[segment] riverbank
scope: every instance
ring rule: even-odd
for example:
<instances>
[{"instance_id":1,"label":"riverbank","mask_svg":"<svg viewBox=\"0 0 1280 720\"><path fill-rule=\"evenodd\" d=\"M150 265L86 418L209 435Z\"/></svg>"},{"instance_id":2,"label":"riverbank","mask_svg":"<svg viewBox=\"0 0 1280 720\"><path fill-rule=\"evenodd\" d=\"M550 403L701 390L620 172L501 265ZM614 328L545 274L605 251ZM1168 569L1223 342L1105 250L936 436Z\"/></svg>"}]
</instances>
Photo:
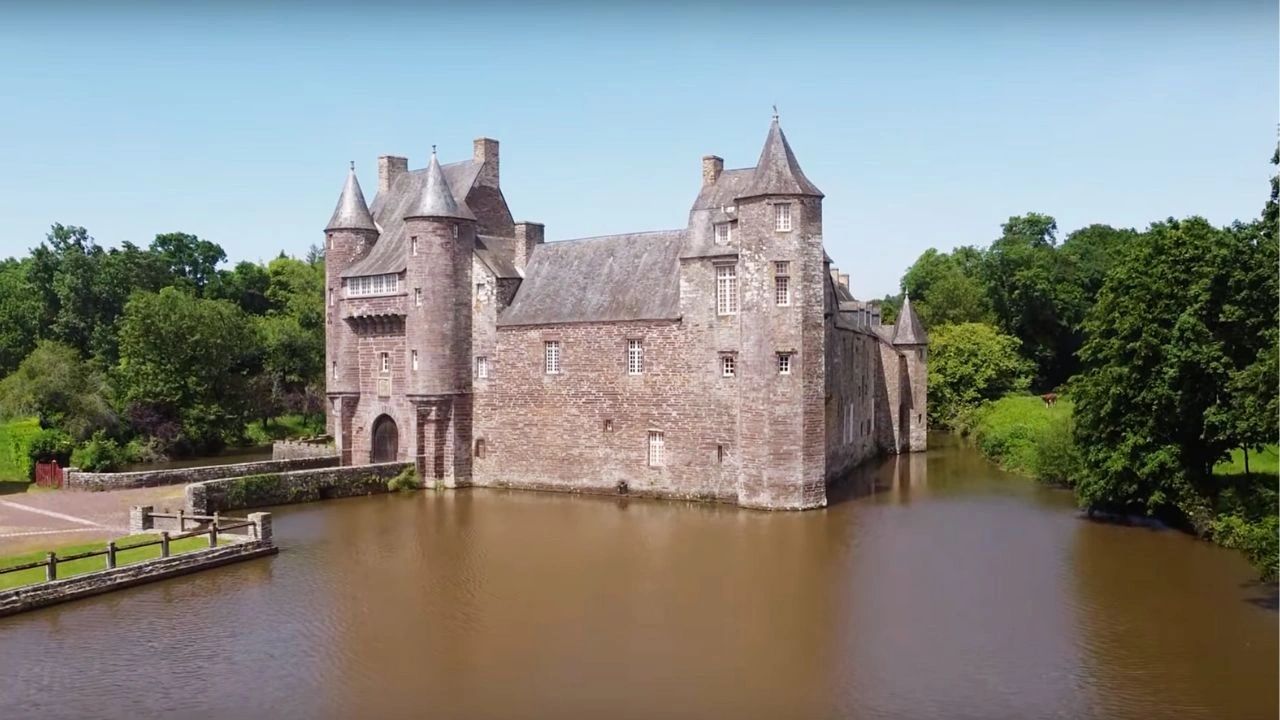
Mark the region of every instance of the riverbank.
<instances>
[{"instance_id":1,"label":"riverbank","mask_svg":"<svg viewBox=\"0 0 1280 720\"><path fill-rule=\"evenodd\" d=\"M1051 407L1037 396L1008 396L967 414L955 430L972 441L983 455L1006 470L1053 485L1073 488L1085 470L1072 435L1072 415L1074 408L1070 398L1063 396ZM1243 450L1235 450L1230 459L1216 466L1213 474L1226 480L1228 488L1219 498L1209 518L1170 517L1162 519L1220 545L1243 552L1266 579L1273 580L1280 576L1280 517L1277 513L1276 475L1280 472L1280 454L1275 446L1269 446L1261 452L1250 452L1246 474Z\"/></svg>"},{"instance_id":2,"label":"riverbank","mask_svg":"<svg viewBox=\"0 0 1280 720\"><path fill-rule=\"evenodd\" d=\"M116 560L118 567L160 557L162 551L158 545L150 544L143 547L132 547L139 544L154 542L156 535L149 533L124 536L115 540L117 549ZM45 559L49 551L61 556L69 556L103 549L105 542L94 542L74 545L63 545L39 551L0 557L0 569L41 561ZM57 563L58 578L64 579L102 570L105 560L101 557L91 557ZM0 590L13 588L47 581L44 567L0 574ZM175 555L210 547L206 537L189 537L170 542L170 555ZM227 545L230 541L221 539L219 545Z\"/></svg>"}]
</instances>

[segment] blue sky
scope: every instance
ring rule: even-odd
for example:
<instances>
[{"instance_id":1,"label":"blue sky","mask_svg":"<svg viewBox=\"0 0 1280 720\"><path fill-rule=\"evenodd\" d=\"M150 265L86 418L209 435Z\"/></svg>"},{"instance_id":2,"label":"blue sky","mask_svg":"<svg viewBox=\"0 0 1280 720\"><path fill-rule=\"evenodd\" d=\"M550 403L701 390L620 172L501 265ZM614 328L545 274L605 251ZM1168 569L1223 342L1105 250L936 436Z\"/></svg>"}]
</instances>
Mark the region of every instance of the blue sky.
<instances>
[{"instance_id":1,"label":"blue sky","mask_svg":"<svg viewBox=\"0 0 1280 720\"><path fill-rule=\"evenodd\" d=\"M352 158L371 201L379 153L408 155L412 167L424 166L432 143L446 162L469 157L472 137L486 135L502 141L502 186L516 218L546 222L549 240L682 226L700 183L700 156L718 153L730 168L755 164L774 103L805 172L825 193L825 245L863 298L895 291L903 272L925 248L988 243L1008 216L1036 210L1056 216L1062 233L1095 222L1138 227L1168 216L1203 215L1218 224L1257 216L1264 201L1277 129L1277 12L1275 2L1135 2L1034 2L722 5L650 3L620 6L471 4L460 7L255 4L49 3L5 8L0 26L0 154L6 169L0 190L0 256L25 254L55 222L85 225L101 244L148 243L157 232L188 231L222 244L233 261L302 253L321 236Z\"/></svg>"}]
</instances>

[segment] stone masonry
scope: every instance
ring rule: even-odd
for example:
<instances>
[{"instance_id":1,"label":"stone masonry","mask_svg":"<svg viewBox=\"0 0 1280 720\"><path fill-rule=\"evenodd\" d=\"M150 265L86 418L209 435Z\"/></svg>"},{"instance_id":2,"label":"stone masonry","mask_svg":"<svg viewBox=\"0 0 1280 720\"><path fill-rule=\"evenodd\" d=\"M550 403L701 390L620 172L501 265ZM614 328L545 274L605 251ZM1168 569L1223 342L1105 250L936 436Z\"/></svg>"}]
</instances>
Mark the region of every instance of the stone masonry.
<instances>
[{"instance_id":1,"label":"stone masonry","mask_svg":"<svg viewBox=\"0 0 1280 720\"><path fill-rule=\"evenodd\" d=\"M441 166L433 151L427 169L414 170L398 155L379 158L378 196L367 206L353 167L326 230L328 425L343 465L413 461L425 483L440 487L485 486L646 495L727 502L761 509L800 509L825 506L827 484L877 454L922 451L926 444L927 335L907 299L897 326L881 325L878 305L857 300L823 248L821 191L805 176L775 116L756 166L729 170L717 155L702 158L701 186L685 228L547 243L542 224L514 221L501 190L498 141L478 138L471 159Z\"/></svg>"}]
</instances>

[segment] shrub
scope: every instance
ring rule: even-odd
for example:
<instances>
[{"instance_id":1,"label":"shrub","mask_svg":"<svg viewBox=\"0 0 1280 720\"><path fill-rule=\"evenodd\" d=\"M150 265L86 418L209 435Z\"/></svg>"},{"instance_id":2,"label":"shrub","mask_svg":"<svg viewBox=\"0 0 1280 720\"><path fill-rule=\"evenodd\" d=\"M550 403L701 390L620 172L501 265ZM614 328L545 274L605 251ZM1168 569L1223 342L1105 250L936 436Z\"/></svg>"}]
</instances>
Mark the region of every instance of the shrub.
<instances>
[{"instance_id":1,"label":"shrub","mask_svg":"<svg viewBox=\"0 0 1280 720\"><path fill-rule=\"evenodd\" d=\"M1228 514L1217 517L1212 523L1210 530L1211 538L1222 546L1242 551L1254 566L1260 570L1265 580L1275 580L1280 573L1280 518L1273 514L1256 521L1250 521L1238 514Z\"/></svg>"},{"instance_id":2,"label":"shrub","mask_svg":"<svg viewBox=\"0 0 1280 720\"><path fill-rule=\"evenodd\" d=\"M115 441L107 437L102 431L95 433L91 440L78 448L72 453L71 459L72 465L83 470L94 472L110 472L115 471L125 464L133 460L128 447L123 447Z\"/></svg>"},{"instance_id":3,"label":"shrub","mask_svg":"<svg viewBox=\"0 0 1280 720\"><path fill-rule=\"evenodd\" d=\"M1068 486L1072 486L1080 475L1082 468L1082 457L1074 440L1072 424L1069 416L1061 416L1053 419L1049 425L1041 429L1036 437L1032 454L1031 470L1037 479L1044 482Z\"/></svg>"},{"instance_id":4,"label":"shrub","mask_svg":"<svg viewBox=\"0 0 1280 720\"><path fill-rule=\"evenodd\" d=\"M402 491L420 490L422 486L417 476L416 469L411 466L406 468L387 482L388 490L393 492Z\"/></svg>"},{"instance_id":5,"label":"shrub","mask_svg":"<svg viewBox=\"0 0 1280 720\"><path fill-rule=\"evenodd\" d=\"M55 461L62 465L68 465L74 448L74 443L71 437L66 433L56 429L46 428L32 437L28 446L28 453L32 463Z\"/></svg>"},{"instance_id":6,"label":"shrub","mask_svg":"<svg viewBox=\"0 0 1280 720\"><path fill-rule=\"evenodd\" d=\"M30 454L30 441L42 431L36 418L30 418L0 423L0 481L25 481L30 479L32 472L32 462Z\"/></svg>"}]
</instances>

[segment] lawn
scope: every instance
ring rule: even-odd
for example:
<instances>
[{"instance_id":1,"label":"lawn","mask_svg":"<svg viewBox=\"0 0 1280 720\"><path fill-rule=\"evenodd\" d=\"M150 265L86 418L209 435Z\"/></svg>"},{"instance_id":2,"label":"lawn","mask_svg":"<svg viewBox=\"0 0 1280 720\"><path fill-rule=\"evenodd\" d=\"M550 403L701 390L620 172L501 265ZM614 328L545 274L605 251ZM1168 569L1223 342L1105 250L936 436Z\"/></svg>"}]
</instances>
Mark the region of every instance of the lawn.
<instances>
[{"instance_id":1,"label":"lawn","mask_svg":"<svg viewBox=\"0 0 1280 720\"><path fill-rule=\"evenodd\" d=\"M1268 445L1261 451L1249 451L1249 473L1275 476L1280 474L1280 454L1276 445ZM1214 467L1214 474L1219 475L1236 475L1245 473L1244 450L1237 449L1232 452L1230 460L1220 463Z\"/></svg>"},{"instance_id":2,"label":"lawn","mask_svg":"<svg viewBox=\"0 0 1280 720\"><path fill-rule=\"evenodd\" d=\"M269 421L265 426L259 421L246 422L244 435L253 445L269 445L275 440L312 436L323 434L325 430L324 416L306 416L298 414L281 415Z\"/></svg>"},{"instance_id":3,"label":"lawn","mask_svg":"<svg viewBox=\"0 0 1280 720\"><path fill-rule=\"evenodd\" d=\"M140 548L128 549L130 545L134 545L156 539L156 534L140 534L117 539L117 565L125 565L159 557L161 548L158 544ZM106 556L97 556L57 564L58 578L61 579L105 569ZM0 574L0 590L46 581L46 567L38 567L32 569ZM174 555L208 547L208 536L196 536L170 542L170 554ZM43 560L48 550L17 555L0 557L0 569ZM105 549L105 543L95 543L67 546L51 549L59 555L73 555L84 552ZM229 544L228 540L220 539L220 545Z\"/></svg>"}]
</instances>

